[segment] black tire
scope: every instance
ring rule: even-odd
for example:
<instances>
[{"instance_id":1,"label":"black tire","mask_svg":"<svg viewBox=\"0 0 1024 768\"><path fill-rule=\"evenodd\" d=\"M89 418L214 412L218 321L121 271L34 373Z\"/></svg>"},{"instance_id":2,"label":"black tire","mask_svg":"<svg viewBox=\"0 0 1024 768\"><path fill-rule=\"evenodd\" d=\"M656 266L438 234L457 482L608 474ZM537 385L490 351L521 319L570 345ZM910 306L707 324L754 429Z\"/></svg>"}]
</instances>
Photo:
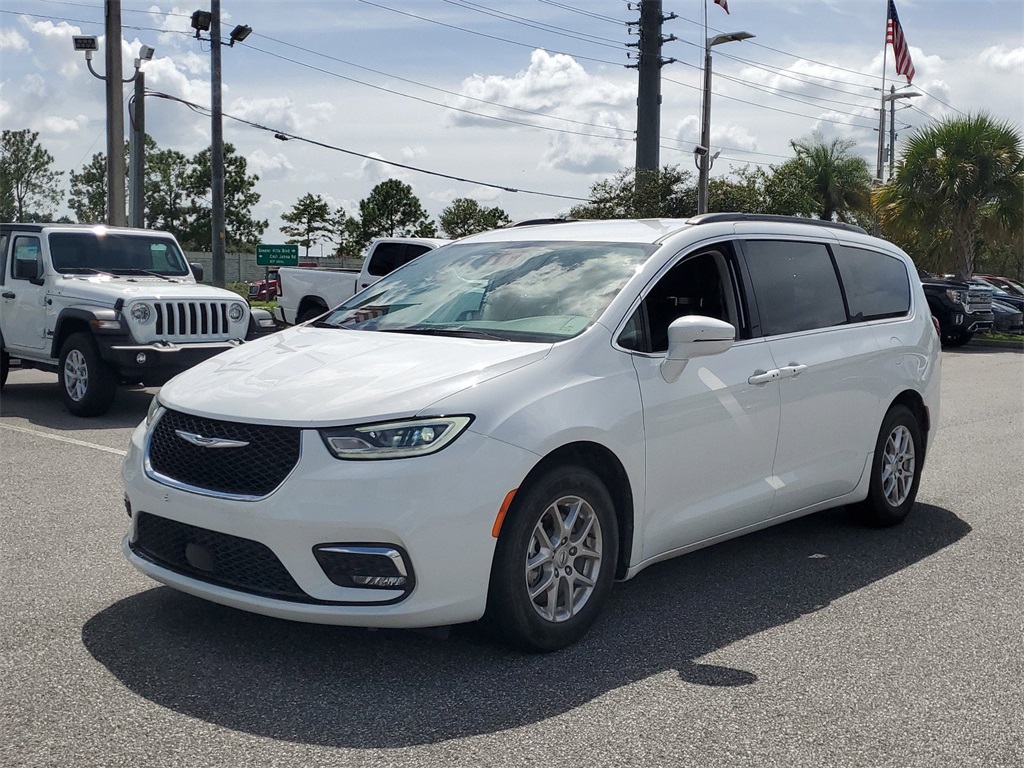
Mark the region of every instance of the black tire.
<instances>
[{"instance_id":1,"label":"black tire","mask_svg":"<svg viewBox=\"0 0 1024 768\"><path fill-rule=\"evenodd\" d=\"M618 532L613 503L607 489L593 472L578 466L561 466L552 469L519 490L503 522L494 557L484 622L501 641L528 652L549 652L568 646L581 638L594 623L612 587L618 549ZM574 525L554 539L552 548L541 547L542 536L549 538L560 522L572 521L572 507L578 510ZM531 551L536 557L548 549L548 559L531 571L526 566ZM529 595L530 580L536 585L549 583L553 588L542 589L535 602ZM555 598L555 610L550 610L550 597Z\"/></svg>"},{"instance_id":2,"label":"black tire","mask_svg":"<svg viewBox=\"0 0 1024 768\"><path fill-rule=\"evenodd\" d=\"M326 307L322 306L315 306L304 309L298 317L296 323L301 324L320 316L328 311Z\"/></svg>"},{"instance_id":3,"label":"black tire","mask_svg":"<svg viewBox=\"0 0 1024 768\"><path fill-rule=\"evenodd\" d=\"M943 346L950 347L957 347L965 345L972 339L973 333L960 331L962 332L952 332L943 334L941 338Z\"/></svg>"},{"instance_id":4,"label":"black tire","mask_svg":"<svg viewBox=\"0 0 1024 768\"><path fill-rule=\"evenodd\" d=\"M887 527L897 525L905 519L914 504L918 490L924 455L924 447L920 427L914 414L907 406L897 405L890 409L883 420L877 440L871 467L871 480L868 496L864 501L850 507L850 511L859 522L877 527Z\"/></svg>"},{"instance_id":5,"label":"black tire","mask_svg":"<svg viewBox=\"0 0 1024 768\"><path fill-rule=\"evenodd\" d=\"M69 412L77 416L88 417L102 415L110 409L116 394L118 378L113 370L101 358L95 341L89 333L79 332L70 335L61 347L58 373L61 396Z\"/></svg>"},{"instance_id":6,"label":"black tire","mask_svg":"<svg viewBox=\"0 0 1024 768\"><path fill-rule=\"evenodd\" d=\"M5 385L8 377L10 365L10 355L5 351L0 350L0 390Z\"/></svg>"}]
</instances>

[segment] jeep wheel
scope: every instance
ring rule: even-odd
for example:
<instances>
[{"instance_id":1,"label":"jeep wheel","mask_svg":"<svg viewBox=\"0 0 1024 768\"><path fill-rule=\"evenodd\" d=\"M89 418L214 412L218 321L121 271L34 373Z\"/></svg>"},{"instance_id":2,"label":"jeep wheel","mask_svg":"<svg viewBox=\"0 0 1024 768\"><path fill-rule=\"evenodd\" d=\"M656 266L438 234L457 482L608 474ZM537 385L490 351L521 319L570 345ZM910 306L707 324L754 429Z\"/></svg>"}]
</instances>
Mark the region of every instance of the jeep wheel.
<instances>
[{"instance_id":1,"label":"jeep wheel","mask_svg":"<svg viewBox=\"0 0 1024 768\"><path fill-rule=\"evenodd\" d=\"M61 349L58 371L61 395L67 408L73 415L86 417L101 415L109 410L116 394L117 378L113 370L101 359L95 341L89 333L79 332L68 337Z\"/></svg>"},{"instance_id":2,"label":"jeep wheel","mask_svg":"<svg viewBox=\"0 0 1024 768\"><path fill-rule=\"evenodd\" d=\"M923 457L923 443L919 425L913 412L902 404L890 409L883 421L876 444L871 467L871 481L867 499L849 508L856 519L866 524L881 527L893 526L903 521L914 504L920 480L920 470Z\"/></svg>"},{"instance_id":3,"label":"jeep wheel","mask_svg":"<svg viewBox=\"0 0 1024 768\"><path fill-rule=\"evenodd\" d=\"M530 652L545 652L560 649L580 639L594 623L611 589L617 556L617 530L612 500L604 485L593 473L581 467L565 466L553 469L518 492L504 522L495 550L485 620L503 641Z\"/></svg>"}]
</instances>

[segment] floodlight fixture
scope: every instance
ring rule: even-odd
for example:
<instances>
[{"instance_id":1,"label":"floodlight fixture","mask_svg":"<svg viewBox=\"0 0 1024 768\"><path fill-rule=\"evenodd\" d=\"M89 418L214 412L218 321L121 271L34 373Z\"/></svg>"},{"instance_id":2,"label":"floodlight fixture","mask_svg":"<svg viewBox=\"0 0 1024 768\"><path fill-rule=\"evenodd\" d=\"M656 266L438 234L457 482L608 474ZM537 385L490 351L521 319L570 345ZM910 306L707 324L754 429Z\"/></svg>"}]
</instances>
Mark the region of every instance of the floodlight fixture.
<instances>
[{"instance_id":1,"label":"floodlight fixture","mask_svg":"<svg viewBox=\"0 0 1024 768\"><path fill-rule=\"evenodd\" d=\"M249 26L239 24L230 33L229 38L230 40L229 47L233 47L236 42L243 42L251 33L253 29Z\"/></svg>"},{"instance_id":2,"label":"floodlight fixture","mask_svg":"<svg viewBox=\"0 0 1024 768\"><path fill-rule=\"evenodd\" d=\"M152 47L147 45L141 45L139 53L139 59L143 61L148 61L152 59L156 50Z\"/></svg>"},{"instance_id":3,"label":"floodlight fixture","mask_svg":"<svg viewBox=\"0 0 1024 768\"><path fill-rule=\"evenodd\" d=\"M75 51L94 52L98 50L98 41L96 36L77 36L73 36L73 46Z\"/></svg>"},{"instance_id":4,"label":"floodlight fixture","mask_svg":"<svg viewBox=\"0 0 1024 768\"><path fill-rule=\"evenodd\" d=\"M196 38L199 38L200 33L210 31L212 23L212 12L201 10L197 10L192 14L191 21L191 26L196 32Z\"/></svg>"}]
</instances>

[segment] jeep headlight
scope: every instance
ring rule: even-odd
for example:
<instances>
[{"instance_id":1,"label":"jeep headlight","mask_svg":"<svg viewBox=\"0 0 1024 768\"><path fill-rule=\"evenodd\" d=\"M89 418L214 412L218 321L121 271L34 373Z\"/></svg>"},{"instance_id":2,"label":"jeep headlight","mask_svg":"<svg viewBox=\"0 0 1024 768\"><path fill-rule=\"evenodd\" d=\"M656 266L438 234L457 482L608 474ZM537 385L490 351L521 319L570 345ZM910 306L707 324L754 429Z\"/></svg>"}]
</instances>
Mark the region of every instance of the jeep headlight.
<instances>
[{"instance_id":1,"label":"jeep headlight","mask_svg":"<svg viewBox=\"0 0 1024 768\"><path fill-rule=\"evenodd\" d=\"M147 303L141 302L137 302L132 305L130 312L132 319L141 324L149 322L153 315L152 308Z\"/></svg>"},{"instance_id":2,"label":"jeep headlight","mask_svg":"<svg viewBox=\"0 0 1024 768\"><path fill-rule=\"evenodd\" d=\"M457 438L474 419L470 415L442 417L420 418L376 424L321 429L320 434L326 446L336 458L350 460L369 460L402 458L425 455L439 451Z\"/></svg>"},{"instance_id":3,"label":"jeep headlight","mask_svg":"<svg viewBox=\"0 0 1024 768\"><path fill-rule=\"evenodd\" d=\"M241 321L245 314L245 306L239 303L232 303L228 308L228 316L229 320L236 323Z\"/></svg>"}]
</instances>

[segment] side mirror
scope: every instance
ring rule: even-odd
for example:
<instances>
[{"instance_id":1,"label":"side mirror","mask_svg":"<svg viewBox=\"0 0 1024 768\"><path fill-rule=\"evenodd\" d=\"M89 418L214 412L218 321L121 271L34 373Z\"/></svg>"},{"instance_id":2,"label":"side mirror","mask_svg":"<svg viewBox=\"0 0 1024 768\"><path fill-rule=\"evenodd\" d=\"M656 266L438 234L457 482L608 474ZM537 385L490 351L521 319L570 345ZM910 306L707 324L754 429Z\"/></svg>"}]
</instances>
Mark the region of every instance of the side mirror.
<instances>
[{"instance_id":1,"label":"side mirror","mask_svg":"<svg viewBox=\"0 0 1024 768\"><path fill-rule=\"evenodd\" d=\"M661 366L662 375L666 382L672 383L679 378L689 360L693 358L720 354L730 349L734 342L736 334L735 328L730 324L720 320L700 315L691 315L675 319L668 327L668 350L667 355Z\"/></svg>"},{"instance_id":2,"label":"side mirror","mask_svg":"<svg viewBox=\"0 0 1024 768\"><path fill-rule=\"evenodd\" d=\"M197 282L203 282L204 276L204 269L202 264L198 263L190 263L190 267Z\"/></svg>"}]
</instances>

